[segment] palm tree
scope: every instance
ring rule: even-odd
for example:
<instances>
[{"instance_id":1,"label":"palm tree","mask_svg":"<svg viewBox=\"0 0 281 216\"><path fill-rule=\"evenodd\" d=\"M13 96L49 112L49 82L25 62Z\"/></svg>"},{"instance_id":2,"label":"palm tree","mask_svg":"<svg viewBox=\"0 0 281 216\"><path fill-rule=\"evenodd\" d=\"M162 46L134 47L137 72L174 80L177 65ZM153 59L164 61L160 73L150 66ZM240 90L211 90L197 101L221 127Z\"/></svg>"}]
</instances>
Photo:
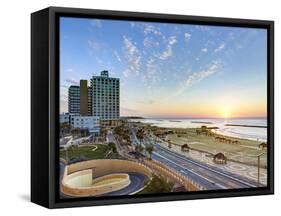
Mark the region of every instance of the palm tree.
<instances>
[{"instance_id":1,"label":"palm tree","mask_svg":"<svg viewBox=\"0 0 281 216\"><path fill-rule=\"evenodd\" d=\"M144 137L144 132L141 128L141 130L138 130L136 135L137 137L140 141L142 144Z\"/></svg>"},{"instance_id":2,"label":"palm tree","mask_svg":"<svg viewBox=\"0 0 281 216\"><path fill-rule=\"evenodd\" d=\"M172 145L171 140L168 140L168 148L172 148Z\"/></svg>"},{"instance_id":3,"label":"palm tree","mask_svg":"<svg viewBox=\"0 0 281 216\"><path fill-rule=\"evenodd\" d=\"M137 151L135 152L142 153L144 149L142 145L137 145L135 149Z\"/></svg>"},{"instance_id":4,"label":"palm tree","mask_svg":"<svg viewBox=\"0 0 281 216\"><path fill-rule=\"evenodd\" d=\"M114 153L117 153L117 150L115 144L116 143L110 142L108 144L109 149Z\"/></svg>"},{"instance_id":5,"label":"palm tree","mask_svg":"<svg viewBox=\"0 0 281 216\"><path fill-rule=\"evenodd\" d=\"M154 149L153 145L150 144L145 147L146 152L150 153L149 154L149 159L151 159L151 156Z\"/></svg>"}]
</instances>

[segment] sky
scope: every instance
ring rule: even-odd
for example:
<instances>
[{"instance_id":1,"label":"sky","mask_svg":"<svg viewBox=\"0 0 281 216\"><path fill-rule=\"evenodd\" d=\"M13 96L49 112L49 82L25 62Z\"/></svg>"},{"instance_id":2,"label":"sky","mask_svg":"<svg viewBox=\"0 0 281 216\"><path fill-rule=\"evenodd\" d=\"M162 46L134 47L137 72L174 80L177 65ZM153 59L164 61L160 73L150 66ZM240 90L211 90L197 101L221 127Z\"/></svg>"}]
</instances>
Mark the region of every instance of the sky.
<instances>
[{"instance_id":1,"label":"sky","mask_svg":"<svg viewBox=\"0 0 281 216\"><path fill-rule=\"evenodd\" d=\"M67 90L69 86L78 84L80 79L89 79L94 75L99 75L101 70L109 70L109 76L120 78L120 116L139 116L157 118L217 117L222 118L247 117L266 117L267 97L267 33L265 29L178 24L130 21L122 21L99 19L73 18L60 18L60 112L67 112Z\"/></svg>"}]
</instances>

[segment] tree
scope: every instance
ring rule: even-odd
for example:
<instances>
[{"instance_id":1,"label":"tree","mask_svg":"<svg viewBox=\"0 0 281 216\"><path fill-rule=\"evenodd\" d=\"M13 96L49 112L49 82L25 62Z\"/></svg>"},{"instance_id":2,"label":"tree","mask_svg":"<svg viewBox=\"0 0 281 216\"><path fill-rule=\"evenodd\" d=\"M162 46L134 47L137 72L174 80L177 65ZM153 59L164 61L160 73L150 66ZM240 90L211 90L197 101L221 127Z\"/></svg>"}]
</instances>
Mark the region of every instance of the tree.
<instances>
[{"instance_id":1,"label":"tree","mask_svg":"<svg viewBox=\"0 0 281 216\"><path fill-rule=\"evenodd\" d=\"M84 128L80 130L80 132L83 138L84 137L85 137L89 135L89 130L86 128Z\"/></svg>"},{"instance_id":2,"label":"tree","mask_svg":"<svg viewBox=\"0 0 281 216\"><path fill-rule=\"evenodd\" d=\"M136 135L137 137L140 141L142 144L144 137L144 132L141 128L140 130L138 130Z\"/></svg>"},{"instance_id":3,"label":"tree","mask_svg":"<svg viewBox=\"0 0 281 216\"><path fill-rule=\"evenodd\" d=\"M155 193L166 193L171 192L174 186L174 183L170 182L169 182L164 178L161 176L157 176L156 174L152 174L152 180L146 183L147 186L145 187L143 191L140 192L140 194Z\"/></svg>"},{"instance_id":4,"label":"tree","mask_svg":"<svg viewBox=\"0 0 281 216\"><path fill-rule=\"evenodd\" d=\"M72 130L72 134L76 136L78 136L82 133L81 132L80 128L75 128Z\"/></svg>"},{"instance_id":5,"label":"tree","mask_svg":"<svg viewBox=\"0 0 281 216\"><path fill-rule=\"evenodd\" d=\"M151 159L152 153L154 149L153 145L150 144L145 147L146 152L150 153L149 154L149 158Z\"/></svg>"},{"instance_id":6,"label":"tree","mask_svg":"<svg viewBox=\"0 0 281 216\"><path fill-rule=\"evenodd\" d=\"M137 152L141 154L142 153L144 149L142 145L137 145L135 149L136 151Z\"/></svg>"},{"instance_id":7,"label":"tree","mask_svg":"<svg viewBox=\"0 0 281 216\"><path fill-rule=\"evenodd\" d=\"M109 149L114 153L117 153L117 151L115 143L111 142L109 142L108 145Z\"/></svg>"}]
</instances>

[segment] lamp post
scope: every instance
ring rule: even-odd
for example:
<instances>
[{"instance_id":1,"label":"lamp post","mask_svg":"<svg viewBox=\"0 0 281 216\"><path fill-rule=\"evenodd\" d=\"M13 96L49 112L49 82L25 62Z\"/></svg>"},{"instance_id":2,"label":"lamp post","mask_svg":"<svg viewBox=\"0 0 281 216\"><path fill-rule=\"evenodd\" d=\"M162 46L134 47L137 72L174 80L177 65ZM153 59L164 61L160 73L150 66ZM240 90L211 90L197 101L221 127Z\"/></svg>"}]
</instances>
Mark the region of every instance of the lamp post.
<instances>
[{"instance_id":1,"label":"lamp post","mask_svg":"<svg viewBox=\"0 0 281 216\"><path fill-rule=\"evenodd\" d=\"M257 175L257 187L261 186L260 185L260 157L266 153L261 153L257 155L248 155L252 157L257 157L258 167L258 169L257 172L258 170Z\"/></svg>"},{"instance_id":2,"label":"lamp post","mask_svg":"<svg viewBox=\"0 0 281 216\"><path fill-rule=\"evenodd\" d=\"M258 162L258 188L260 185L260 157L266 153L262 153L258 155L257 154Z\"/></svg>"}]
</instances>

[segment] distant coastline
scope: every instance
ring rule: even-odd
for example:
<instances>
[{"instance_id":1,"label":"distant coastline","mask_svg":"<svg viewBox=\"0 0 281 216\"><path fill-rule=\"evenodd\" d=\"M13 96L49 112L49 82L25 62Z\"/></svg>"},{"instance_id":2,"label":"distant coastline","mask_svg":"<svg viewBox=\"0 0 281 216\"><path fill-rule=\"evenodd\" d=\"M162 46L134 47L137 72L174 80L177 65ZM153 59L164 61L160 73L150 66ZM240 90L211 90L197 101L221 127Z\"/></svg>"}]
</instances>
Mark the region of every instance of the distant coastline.
<instances>
[{"instance_id":1,"label":"distant coastline","mask_svg":"<svg viewBox=\"0 0 281 216\"><path fill-rule=\"evenodd\" d=\"M138 116L122 116L124 117L120 117L120 119L146 119L144 117Z\"/></svg>"},{"instance_id":2,"label":"distant coastline","mask_svg":"<svg viewBox=\"0 0 281 216\"><path fill-rule=\"evenodd\" d=\"M196 123L209 124L213 124L213 122L203 121L191 121L191 123Z\"/></svg>"},{"instance_id":3,"label":"distant coastline","mask_svg":"<svg viewBox=\"0 0 281 216\"><path fill-rule=\"evenodd\" d=\"M191 128L200 128L204 125L211 129L216 131L216 132L227 136L243 138L244 139L256 140L265 141L267 140L267 119L263 118L251 119L247 118L235 119L225 119L221 118L213 119L174 119L170 118L166 119L154 118L156 119L148 118L141 119L131 119L131 121L146 123L150 124L151 126L155 126L165 128L184 128L182 129Z\"/></svg>"},{"instance_id":4,"label":"distant coastline","mask_svg":"<svg viewBox=\"0 0 281 216\"><path fill-rule=\"evenodd\" d=\"M231 126L242 127L246 127L261 128L267 128L267 126L253 125L248 125L234 124L225 124L225 126Z\"/></svg>"}]
</instances>

